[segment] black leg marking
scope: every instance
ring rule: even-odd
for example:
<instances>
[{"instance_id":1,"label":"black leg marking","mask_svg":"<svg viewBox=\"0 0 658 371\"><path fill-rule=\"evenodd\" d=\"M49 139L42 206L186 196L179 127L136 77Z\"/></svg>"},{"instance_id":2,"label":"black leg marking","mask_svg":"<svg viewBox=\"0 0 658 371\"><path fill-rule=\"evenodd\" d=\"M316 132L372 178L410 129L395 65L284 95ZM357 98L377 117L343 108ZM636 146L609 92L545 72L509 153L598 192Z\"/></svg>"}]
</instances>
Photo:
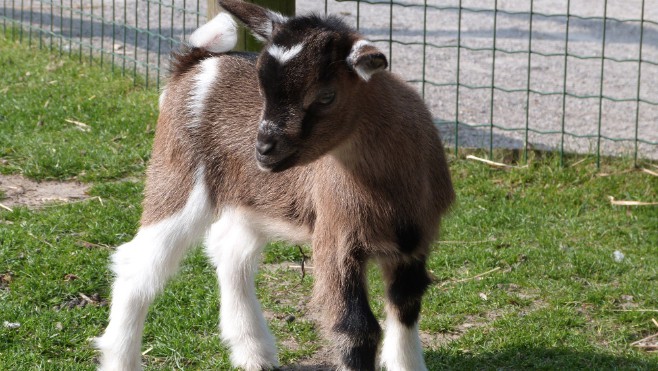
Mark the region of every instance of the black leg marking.
<instances>
[{"instance_id":1,"label":"black leg marking","mask_svg":"<svg viewBox=\"0 0 658 371\"><path fill-rule=\"evenodd\" d=\"M407 326L412 326L418 319L421 307L421 303L422 297L431 280L425 268L425 261L417 260L409 264L399 264L393 271L392 279L389 284L387 293L390 302L398 311L399 320Z\"/></svg>"},{"instance_id":2,"label":"black leg marking","mask_svg":"<svg viewBox=\"0 0 658 371\"><path fill-rule=\"evenodd\" d=\"M402 224L397 226L396 227L396 237L398 246L401 252L406 254L410 254L416 250L419 245L421 241L421 232L418 226L414 224Z\"/></svg>"},{"instance_id":3,"label":"black leg marking","mask_svg":"<svg viewBox=\"0 0 658 371\"><path fill-rule=\"evenodd\" d=\"M375 317L370 308L362 277L352 277L344 288L343 297L345 305L345 311L333 328L335 332L346 337L340 348L341 355L341 360L344 366L351 370L375 370L375 360L377 348L381 337L381 329Z\"/></svg>"}]
</instances>

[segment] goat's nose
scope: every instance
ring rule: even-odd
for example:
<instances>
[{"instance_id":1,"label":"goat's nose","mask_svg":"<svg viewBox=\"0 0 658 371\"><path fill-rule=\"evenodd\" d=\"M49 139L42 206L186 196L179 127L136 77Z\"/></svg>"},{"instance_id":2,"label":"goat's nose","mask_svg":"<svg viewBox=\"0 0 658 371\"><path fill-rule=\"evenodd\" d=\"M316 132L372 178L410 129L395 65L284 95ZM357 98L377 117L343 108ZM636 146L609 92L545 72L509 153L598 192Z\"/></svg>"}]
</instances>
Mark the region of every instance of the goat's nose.
<instances>
[{"instance_id":1,"label":"goat's nose","mask_svg":"<svg viewBox=\"0 0 658 371\"><path fill-rule=\"evenodd\" d=\"M258 140L256 144L256 148L258 153L261 155L266 155L270 153L275 149L277 142L275 139L269 138L265 140Z\"/></svg>"}]
</instances>

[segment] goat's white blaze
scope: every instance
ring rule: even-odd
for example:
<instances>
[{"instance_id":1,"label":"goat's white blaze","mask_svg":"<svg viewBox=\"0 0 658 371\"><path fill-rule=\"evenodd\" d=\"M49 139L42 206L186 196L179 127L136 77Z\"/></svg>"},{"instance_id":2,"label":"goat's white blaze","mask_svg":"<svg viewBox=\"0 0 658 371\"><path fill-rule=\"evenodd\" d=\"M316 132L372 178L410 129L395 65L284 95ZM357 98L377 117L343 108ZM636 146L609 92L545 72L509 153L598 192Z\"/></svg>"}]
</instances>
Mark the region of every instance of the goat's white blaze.
<instances>
[{"instance_id":1,"label":"goat's white blaze","mask_svg":"<svg viewBox=\"0 0 658 371\"><path fill-rule=\"evenodd\" d=\"M364 39L360 39L354 43L348 56L347 59L350 64L354 66L355 71L364 81L368 81L371 77L374 72L357 65L355 65L355 62L361 53L363 48L367 46L374 47L373 43L369 41Z\"/></svg>"},{"instance_id":2,"label":"goat's white blaze","mask_svg":"<svg viewBox=\"0 0 658 371\"><path fill-rule=\"evenodd\" d=\"M162 289L167 280L174 274L185 252L197 241L203 237L212 219L212 207L205 184L203 167L195 173L195 183L183 208L167 218L158 222L141 228L133 239L119 247L112 257L112 268L116 276L113 287L113 293L109 324L103 336L95 340L96 347L102 352L99 369L104 370L141 370L141 356L140 349L144 322L149 304Z\"/></svg>"},{"instance_id":3,"label":"goat's white blaze","mask_svg":"<svg viewBox=\"0 0 658 371\"><path fill-rule=\"evenodd\" d=\"M422 346L420 341L417 322L411 327L407 326L399 321L395 314L388 312L386 320L385 334L380 357L380 362L382 367L389 371L403 371L407 370L422 371L427 370L423 356Z\"/></svg>"},{"instance_id":4,"label":"goat's white blaze","mask_svg":"<svg viewBox=\"0 0 658 371\"><path fill-rule=\"evenodd\" d=\"M235 208L227 208L222 211L220 219L211 226L206 245L207 253L217 268L221 294L220 317L221 336L230 348L232 364L248 371L266 369L278 366L275 341L268 328L255 293L254 278L258 266L260 254L266 242L266 237L254 221L253 216Z\"/></svg>"},{"instance_id":5,"label":"goat's white blaze","mask_svg":"<svg viewBox=\"0 0 658 371\"><path fill-rule=\"evenodd\" d=\"M190 44L196 47L205 49L212 52L219 53L230 51L237 43L237 25L231 16L227 13L221 13L193 32L189 39Z\"/></svg>"},{"instance_id":6,"label":"goat's white blaze","mask_svg":"<svg viewBox=\"0 0 658 371\"><path fill-rule=\"evenodd\" d=\"M271 45L266 51L279 62L283 65L298 55L303 49L305 43L301 43L288 48L283 46L277 45Z\"/></svg>"},{"instance_id":7,"label":"goat's white blaze","mask_svg":"<svg viewBox=\"0 0 658 371\"><path fill-rule=\"evenodd\" d=\"M194 82L190 93L189 106L192 116L192 122L190 123L190 127L195 127L199 125L201 120L202 114L206 106L205 102L209 92L219 72L219 58L215 57L204 59L199 65L200 70L193 78Z\"/></svg>"}]
</instances>

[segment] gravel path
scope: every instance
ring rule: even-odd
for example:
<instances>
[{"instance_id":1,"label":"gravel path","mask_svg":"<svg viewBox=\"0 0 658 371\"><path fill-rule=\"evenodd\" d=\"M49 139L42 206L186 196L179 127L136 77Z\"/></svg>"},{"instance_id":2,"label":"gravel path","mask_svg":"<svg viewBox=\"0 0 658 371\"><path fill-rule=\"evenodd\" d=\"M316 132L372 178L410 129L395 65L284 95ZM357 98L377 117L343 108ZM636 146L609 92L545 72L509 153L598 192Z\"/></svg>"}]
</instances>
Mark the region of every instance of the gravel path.
<instances>
[{"instance_id":1,"label":"gravel path","mask_svg":"<svg viewBox=\"0 0 658 371\"><path fill-rule=\"evenodd\" d=\"M373 4L328 1L328 12L343 16L350 24L356 24L358 13L360 30L376 43L389 57L393 71L412 81L422 81L424 65L427 83L415 82L438 121L446 123L441 128L445 141L451 145L488 148L490 139L495 147L523 148L526 126L530 131L527 139L530 147L538 149L559 149L563 131L572 135L564 135L564 149L571 152L595 153L599 144L603 154L633 155L636 137L648 143L638 143L639 157L658 160L658 127L658 0L645 0L644 27L640 24L642 0L609 0L606 12L609 18L637 20L625 22L607 20L605 54L608 59L601 63L604 28L601 18L604 14L603 1L571 0L567 53L585 58L564 57L567 22L567 0L534 0L532 23L532 53L529 66L530 2L498 0L496 14L493 0L462 0L462 5L470 10L461 11L461 48L458 54L459 13L457 0L429 0L427 13L422 6L393 6L393 20L389 18L389 2L377 0ZM127 0L124 14L124 2L86 0L60 9L59 2L53 3L54 17L50 18L50 3L33 0L31 14L27 5L22 13L23 20L43 28L73 38L77 43L62 42L63 47L78 51L78 42L120 54L114 61L146 72L145 63L154 82L158 72L166 70L167 56L172 46L204 21L206 1L170 0L164 4L151 0ZM297 0L297 13L324 12L325 2L316 0ZM19 1L3 0L3 16L19 20L21 16ZM640 37L642 37L642 79L638 79ZM596 140L599 132L604 136L627 141ZM100 17L111 19L113 12L117 24L102 23ZM152 34L134 32L134 26L149 30ZM404 0L405 4L423 4L421 0ZM392 24L394 44L389 43L389 29ZM458 134L453 123L457 121L468 125L460 125ZM423 22L426 17L427 30L423 33ZM423 37L430 46L422 48ZM80 18L80 12L94 15ZM457 77L462 87L456 91ZM638 91L643 103L637 103ZM494 22L496 34L494 54ZM496 127L487 127L492 121Z\"/></svg>"}]
</instances>

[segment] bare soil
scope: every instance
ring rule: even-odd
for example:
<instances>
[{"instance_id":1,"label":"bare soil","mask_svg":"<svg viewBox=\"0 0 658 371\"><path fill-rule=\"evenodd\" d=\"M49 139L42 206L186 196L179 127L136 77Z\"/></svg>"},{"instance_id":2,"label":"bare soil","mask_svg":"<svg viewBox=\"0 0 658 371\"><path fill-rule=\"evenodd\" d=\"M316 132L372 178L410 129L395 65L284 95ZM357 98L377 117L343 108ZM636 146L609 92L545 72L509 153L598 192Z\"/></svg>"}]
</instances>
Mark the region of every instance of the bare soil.
<instances>
[{"instance_id":1,"label":"bare soil","mask_svg":"<svg viewBox=\"0 0 658 371\"><path fill-rule=\"evenodd\" d=\"M9 208L20 206L25 206L31 208L39 208L46 204L53 203L71 202L85 199L90 197L87 193L88 186L79 182L67 181L48 181L36 182L26 178L21 175L4 175L0 174L0 189L4 194L6 198L0 199L0 203Z\"/></svg>"}]
</instances>

